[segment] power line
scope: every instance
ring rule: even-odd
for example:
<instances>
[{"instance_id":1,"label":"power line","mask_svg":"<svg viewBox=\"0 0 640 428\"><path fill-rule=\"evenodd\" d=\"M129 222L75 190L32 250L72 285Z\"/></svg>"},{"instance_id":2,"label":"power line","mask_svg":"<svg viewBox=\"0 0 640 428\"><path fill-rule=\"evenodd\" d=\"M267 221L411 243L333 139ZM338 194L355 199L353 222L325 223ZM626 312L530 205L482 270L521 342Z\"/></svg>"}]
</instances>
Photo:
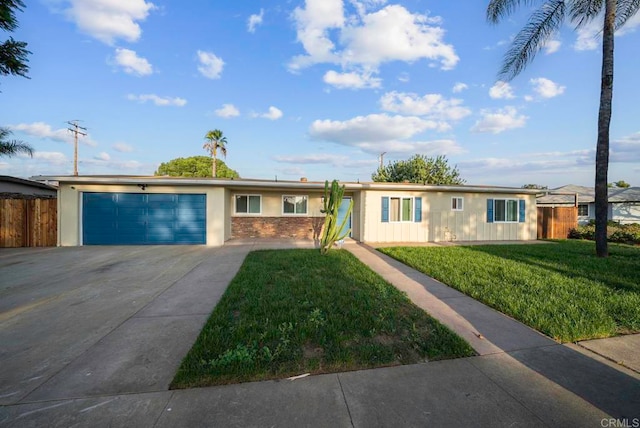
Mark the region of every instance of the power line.
<instances>
[{"instance_id":1,"label":"power line","mask_svg":"<svg viewBox=\"0 0 640 428\"><path fill-rule=\"evenodd\" d=\"M88 134L79 130L87 131L87 128L78 125L78 120L66 121L71 127L67 129L74 134L74 176L78 176L78 135L86 136Z\"/></svg>"}]
</instances>

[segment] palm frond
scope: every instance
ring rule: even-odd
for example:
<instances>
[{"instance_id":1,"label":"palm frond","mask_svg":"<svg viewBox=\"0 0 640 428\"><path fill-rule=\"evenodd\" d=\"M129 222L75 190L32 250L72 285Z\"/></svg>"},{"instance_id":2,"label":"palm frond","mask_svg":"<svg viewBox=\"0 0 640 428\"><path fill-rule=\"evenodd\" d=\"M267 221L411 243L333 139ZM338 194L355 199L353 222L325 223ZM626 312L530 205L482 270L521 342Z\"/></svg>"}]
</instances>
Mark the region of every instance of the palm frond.
<instances>
[{"instance_id":1,"label":"palm frond","mask_svg":"<svg viewBox=\"0 0 640 428\"><path fill-rule=\"evenodd\" d=\"M618 0L617 3L615 28L616 30L624 26L627 21L637 13L640 8L640 0Z\"/></svg>"},{"instance_id":2,"label":"palm frond","mask_svg":"<svg viewBox=\"0 0 640 428\"><path fill-rule=\"evenodd\" d=\"M501 19L510 15L520 6L534 5L540 2L535 0L491 0L487 8L486 18L490 23L497 24Z\"/></svg>"},{"instance_id":3,"label":"palm frond","mask_svg":"<svg viewBox=\"0 0 640 428\"><path fill-rule=\"evenodd\" d=\"M511 80L516 76L533 60L538 51L542 48L549 38L553 36L558 30L562 24L565 18L565 0L549 0L531 15L529 21L522 30L518 33L509 49L504 57L503 65L499 73L499 79L507 81Z\"/></svg>"},{"instance_id":4,"label":"palm frond","mask_svg":"<svg viewBox=\"0 0 640 428\"><path fill-rule=\"evenodd\" d=\"M24 153L32 157L33 155L33 148L29 145L21 141L12 140L10 141L0 141L0 156L14 156L20 153Z\"/></svg>"},{"instance_id":5,"label":"palm frond","mask_svg":"<svg viewBox=\"0 0 640 428\"><path fill-rule=\"evenodd\" d=\"M571 2L569 17L571 22L575 23L577 28L582 26L593 20L595 18L601 13L604 4L603 0L575 0Z\"/></svg>"}]
</instances>

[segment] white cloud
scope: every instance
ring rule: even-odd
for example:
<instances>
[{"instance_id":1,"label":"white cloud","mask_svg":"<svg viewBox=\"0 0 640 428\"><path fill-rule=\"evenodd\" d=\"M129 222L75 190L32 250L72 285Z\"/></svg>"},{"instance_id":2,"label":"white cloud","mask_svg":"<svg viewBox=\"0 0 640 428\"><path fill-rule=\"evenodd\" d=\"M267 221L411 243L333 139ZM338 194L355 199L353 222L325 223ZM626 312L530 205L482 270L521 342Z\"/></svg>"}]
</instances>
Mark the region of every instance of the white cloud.
<instances>
[{"instance_id":1,"label":"white cloud","mask_svg":"<svg viewBox=\"0 0 640 428\"><path fill-rule=\"evenodd\" d=\"M324 82L340 89L352 89L375 88L381 87L381 78L371 77L371 73L364 73L350 72L340 73L330 69L323 77Z\"/></svg>"},{"instance_id":2,"label":"white cloud","mask_svg":"<svg viewBox=\"0 0 640 428\"><path fill-rule=\"evenodd\" d=\"M306 0L304 8L297 7L293 13L293 18L296 23L297 31L297 39L303 46L308 55L304 56L297 56L291 61L290 69L295 70L317 63L329 62L334 63L338 62L338 56L332 52L335 46L331 40L328 33L329 29L339 28L343 27L344 21L343 0Z\"/></svg>"},{"instance_id":3,"label":"white cloud","mask_svg":"<svg viewBox=\"0 0 640 428\"><path fill-rule=\"evenodd\" d=\"M287 168L279 168L275 170L284 175L287 175L301 177L305 176L306 174L305 170L299 167L291 167Z\"/></svg>"},{"instance_id":4,"label":"white cloud","mask_svg":"<svg viewBox=\"0 0 640 428\"><path fill-rule=\"evenodd\" d=\"M593 50L597 49L599 42L598 36L602 29L602 19L596 19L577 29L577 38L573 46L575 50L581 51L586 50Z\"/></svg>"},{"instance_id":5,"label":"white cloud","mask_svg":"<svg viewBox=\"0 0 640 428\"><path fill-rule=\"evenodd\" d=\"M151 10L155 9L155 4L142 0L68 0L70 4L69 8L64 13L78 26L80 30L111 46L118 38L131 42L136 42L140 37L142 31L138 22L145 20Z\"/></svg>"},{"instance_id":6,"label":"white cloud","mask_svg":"<svg viewBox=\"0 0 640 428\"><path fill-rule=\"evenodd\" d=\"M52 165L61 165L65 164L69 161L65 154L58 152L54 152L36 151L33 155L33 159L43 160Z\"/></svg>"},{"instance_id":7,"label":"white cloud","mask_svg":"<svg viewBox=\"0 0 640 428\"><path fill-rule=\"evenodd\" d=\"M290 71L297 71L312 65L322 63L340 64L346 72L358 71L370 73L375 72L380 64L393 61L402 61L411 62L423 59L431 60L431 64L445 70L452 69L459 60L452 45L444 43L444 30L439 26L441 18L411 13L401 5L389 5L371 13L367 10L383 5L385 1L351 1L359 13L345 17L344 4L342 0L306 0L304 8L297 7L293 14L297 29L297 38L305 50L305 54L296 56L290 62L289 67Z\"/></svg>"},{"instance_id":8,"label":"white cloud","mask_svg":"<svg viewBox=\"0 0 640 428\"><path fill-rule=\"evenodd\" d=\"M263 20L264 13L264 9L261 8L259 14L253 14L248 18L247 27L248 32L253 33L254 33L257 26L262 24Z\"/></svg>"},{"instance_id":9,"label":"white cloud","mask_svg":"<svg viewBox=\"0 0 640 428\"><path fill-rule=\"evenodd\" d=\"M610 158L611 162L640 162L640 132L612 141L610 147ZM637 185L637 182L632 184Z\"/></svg>"},{"instance_id":10,"label":"white cloud","mask_svg":"<svg viewBox=\"0 0 640 428\"><path fill-rule=\"evenodd\" d=\"M516 97L513 93L513 89L508 82L501 81L497 81L489 90L489 94L492 99L512 99Z\"/></svg>"},{"instance_id":11,"label":"white cloud","mask_svg":"<svg viewBox=\"0 0 640 428\"><path fill-rule=\"evenodd\" d=\"M638 12L625 23L625 25L616 32L616 36L622 36L631 33L635 32L638 27L640 27L640 12Z\"/></svg>"},{"instance_id":12,"label":"white cloud","mask_svg":"<svg viewBox=\"0 0 640 428\"><path fill-rule=\"evenodd\" d=\"M129 94L126 98L132 101L137 101L140 103L145 103L149 101L153 102L156 106L175 106L182 107L188 103L185 99L177 97L172 98L170 97L161 97L157 95L153 94L143 94L137 95L133 94Z\"/></svg>"},{"instance_id":13,"label":"white cloud","mask_svg":"<svg viewBox=\"0 0 640 428\"><path fill-rule=\"evenodd\" d=\"M459 93L467 89L468 89L468 85L464 83L460 82L456 82L458 83L455 83L452 89L452 92L455 93Z\"/></svg>"},{"instance_id":14,"label":"white cloud","mask_svg":"<svg viewBox=\"0 0 640 428\"><path fill-rule=\"evenodd\" d=\"M496 134L501 133L507 130L519 128L525 126L527 118L526 116L519 114L515 107L508 106L503 109L493 110L481 110L481 117L471 129L472 132L485 133L491 133Z\"/></svg>"},{"instance_id":15,"label":"white cloud","mask_svg":"<svg viewBox=\"0 0 640 428\"><path fill-rule=\"evenodd\" d=\"M121 142L117 143L115 143L112 147L115 151L123 153L127 153L135 151L134 150L134 149L131 145Z\"/></svg>"},{"instance_id":16,"label":"white cloud","mask_svg":"<svg viewBox=\"0 0 640 428\"><path fill-rule=\"evenodd\" d=\"M543 171L548 172L566 172L571 169L580 169L585 167L585 164L573 159L530 160L509 158L484 158L467 161L460 161L457 165L463 173L483 172L488 173L499 171L501 176L514 173L520 176L527 172L538 172Z\"/></svg>"},{"instance_id":17,"label":"white cloud","mask_svg":"<svg viewBox=\"0 0 640 428\"><path fill-rule=\"evenodd\" d=\"M220 78L225 64L223 60L211 52L202 51L198 50L197 53L199 63L198 70L204 77L211 79L218 79Z\"/></svg>"},{"instance_id":18,"label":"white cloud","mask_svg":"<svg viewBox=\"0 0 640 428\"><path fill-rule=\"evenodd\" d=\"M418 153L428 155L452 155L464 153L465 151L462 147L458 145L456 141L447 139L440 140L424 141L400 141L394 140L382 142L366 142L355 145L367 153L378 154L382 152L402 154L413 154Z\"/></svg>"},{"instance_id":19,"label":"white cloud","mask_svg":"<svg viewBox=\"0 0 640 428\"><path fill-rule=\"evenodd\" d=\"M362 19L362 26L347 26L342 30L341 39L345 42L346 48L342 55L342 59L352 63L376 66L384 62L400 60L410 62L424 58L439 63L442 70L448 70L454 68L459 59L454 50L453 46L443 42L444 30L434 25L439 19L430 18L426 15L412 14L400 5L389 5L379 11L365 15Z\"/></svg>"},{"instance_id":20,"label":"white cloud","mask_svg":"<svg viewBox=\"0 0 640 428\"><path fill-rule=\"evenodd\" d=\"M107 161L111 160L111 158L109 154L105 152L100 152L99 154L94 156L95 161L96 160L103 161Z\"/></svg>"},{"instance_id":21,"label":"white cloud","mask_svg":"<svg viewBox=\"0 0 640 428\"><path fill-rule=\"evenodd\" d=\"M334 167L356 167L376 165L378 161L376 158L354 160L351 156L323 153L321 154L291 155L283 156L281 155L272 157L276 162L283 163L288 163L297 165L302 164L321 164L330 165Z\"/></svg>"},{"instance_id":22,"label":"white cloud","mask_svg":"<svg viewBox=\"0 0 640 428\"><path fill-rule=\"evenodd\" d=\"M400 73L400 74L397 79L401 82L406 83L410 81L410 77L408 73L404 72Z\"/></svg>"},{"instance_id":23,"label":"white cloud","mask_svg":"<svg viewBox=\"0 0 640 428\"><path fill-rule=\"evenodd\" d=\"M392 112L420 116L425 116L432 119L447 121L457 121L471 114L471 110L462 105L462 100L453 98L451 99L445 99L441 94L426 94L422 97L413 93L404 93L393 91L383 95L380 100L381 109Z\"/></svg>"},{"instance_id":24,"label":"white cloud","mask_svg":"<svg viewBox=\"0 0 640 428\"><path fill-rule=\"evenodd\" d=\"M560 40L555 39L551 39L546 42L543 47L544 50L547 55L557 52L560 48L562 44Z\"/></svg>"},{"instance_id":25,"label":"white cloud","mask_svg":"<svg viewBox=\"0 0 640 428\"><path fill-rule=\"evenodd\" d=\"M141 76L149 75L153 73L153 67L145 58L139 57L135 51L122 48L116 48L115 63L123 68L126 73Z\"/></svg>"},{"instance_id":26,"label":"white cloud","mask_svg":"<svg viewBox=\"0 0 640 428\"><path fill-rule=\"evenodd\" d=\"M255 113L251 116L255 117L259 117L271 120L277 120L283 117L283 113L280 109L276 108L278 107L270 106L267 112L262 114L258 113Z\"/></svg>"},{"instance_id":27,"label":"white cloud","mask_svg":"<svg viewBox=\"0 0 640 428\"><path fill-rule=\"evenodd\" d=\"M465 151L453 140L412 141L408 140L423 131L440 129L440 124L435 121L426 120L413 116L390 116L386 114L374 114L366 116L361 116L345 121L317 120L312 123L309 130L309 134L312 139L326 141L350 147L355 147L369 153L379 153L383 151L391 153L404 153L447 154L461 153Z\"/></svg>"},{"instance_id":28,"label":"white cloud","mask_svg":"<svg viewBox=\"0 0 640 428\"><path fill-rule=\"evenodd\" d=\"M563 94L566 88L565 86L558 85L558 84L548 79L540 77L542 78L536 78L530 79L530 82L533 87L534 92L543 98L552 98L557 96Z\"/></svg>"},{"instance_id":29,"label":"white cloud","mask_svg":"<svg viewBox=\"0 0 640 428\"><path fill-rule=\"evenodd\" d=\"M50 139L54 141L72 144L74 143L74 138L72 133L66 128L61 128L54 130L50 125L43 122L35 122L33 123L24 123L16 125L9 125L9 128L15 131L19 131L31 136ZM94 147L98 144L88 136L79 136L78 143Z\"/></svg>"},{"instance_id":30,"label":"white cloud","mask_svg":"<svg viewBox=\"0 0 640 428\"><path fill-rule=\"evenodd\" d=\"M227 118L236 117L240 115L240 113L238 109L232 104L223 104L223 106L219 109L215 110L215 114L220 117Z\"/></svg>"},{"instance_id":31,"label":"white cloud","mask_svg":"<svg viewBox=\"0 0 640 428\"><path fill-rule=\"evenodd\" d=\"M573 46L575 50L579 51L590 50L594 50L598 48L601 42L603 23L603 17L599 15L599 17L591 21L577 30L577 37ZM632 33L640 26L640 13L637 13L627 21L624 26L616 32L616 36L623 36L627 34Z\"/></svg>"},{"instance_id":32,"label":"white cloud","mask_svg":"<svg viewBox=\"0 0 640 428\"><path fill-rule=\"evenodd\" d=\"M386 114L372 114L367 116L359 116L346 121L316 120L311 125L309 133L313 139L329 141L349 145L368 142L381 142L408 139L421 132L431 129L438 129L438 122L429 121L413 116L390 116Z\"/></svg>"}]
</instances>

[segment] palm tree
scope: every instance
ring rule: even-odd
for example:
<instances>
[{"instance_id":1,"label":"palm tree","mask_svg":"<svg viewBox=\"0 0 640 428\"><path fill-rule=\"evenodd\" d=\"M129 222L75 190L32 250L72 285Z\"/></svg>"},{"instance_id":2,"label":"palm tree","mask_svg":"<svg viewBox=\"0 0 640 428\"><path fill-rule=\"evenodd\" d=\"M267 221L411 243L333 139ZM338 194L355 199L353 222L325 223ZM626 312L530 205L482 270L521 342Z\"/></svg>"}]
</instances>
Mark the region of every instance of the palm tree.
<instances>
[{"instance_id":1,"label":"palm tree","mask_svg":"<svg viewBox=\"0 0 640 428\"><path fill-rule=\"evenodd\" d=\"M204 138L208 141L202 147L210 153L212 159L212 177L216 178L216 168L217 154L218 148L222 155L226 158L227 149L226 151L227 138L223 136L223 132L217 129L208 131Z\"/></svg>"},{"instance_id":2,"label":"palm tree","mask_svg":"<svg viewBox=\"0 0 640 428\"><path fill-rule=\"evenodd\" d=\"M33 156L33 148L29 145L21 141L15 140L9 140L8 138L13 132L7 128L0 127L0 156L4 156L11 157L16 155L20 153L25 153L29 155L29 156Z\"/></svg>"},{"instance_id":3,"label":"palm tree","mask_svg":"<svg viewBox=\"0 0 640 428\"><path fill-rule=\"evenodd\" d=\"M609 156L609 133L613 90L614 48L614 32L625 24L640 9L640 0L546 0L530 17L529 21L514 39L510 48L507 52L499 76L504 80L511 80L527 67L536 54L559 29L566 18L578 28L599 17L604 9L602 65L601 78L601 91L599 108L595 171L596 243L596 253L598 257L608 257L608 249L606 232L608 203L607 184ZM536 2L532 0L491 0L487 9L487 20L494 24L513 13L518 5L528 6Z\"/></svg>"}]
</instances>

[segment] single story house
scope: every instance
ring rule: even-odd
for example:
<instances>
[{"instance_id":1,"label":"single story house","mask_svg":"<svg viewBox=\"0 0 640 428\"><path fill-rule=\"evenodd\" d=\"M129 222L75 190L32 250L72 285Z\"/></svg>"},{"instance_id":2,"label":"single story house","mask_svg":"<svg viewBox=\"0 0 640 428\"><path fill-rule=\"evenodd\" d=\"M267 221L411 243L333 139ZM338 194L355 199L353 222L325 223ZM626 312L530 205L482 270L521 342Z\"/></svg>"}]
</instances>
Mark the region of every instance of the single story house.
<instances>
[{"instance_id":1,"label":"single story house","mask_svg":"<svg viewBox=\"0 0 640 428\"><path fill-rule=\"evenodd\" d=\"M53 186L39 182L20 178L11 176L0 175L0 194L15 195L24 195L38 197L56 197L57 193L57 188Z\"/></svg>"},{"instance_id":2,"label":"single story house","mask_svg":"<svg viewBox=\"0 0 640 428\"><path fill-rule=\"evenodd\" d=\"M231 239L266 238L320 239L324 220L323 205L324 182L229 179L127 176L58 176L38 178L58 181L58 246L128 244L200 244L219 246ZM513 240L536 240L536 190L486 186L447 186L393 183L373 183L345 182L346 189L341 211L346 216L349 203L353 200L353 209L348 219L353 240L372 243L399 242Z\"/></svg>"},{"instance_id":3,"label":"single story house","mask_svg":"<svg viewBox=\"0 0 640 428\"><path fill-rule=\"evenodd\" d=\"M578 224L586 224L591 220L595 220L595 192L594 188L574 185L567 185L554 189L550 190L548 194L538 197L536 201L538 207L558 207L575 206L577 198L578 216ZM623 224L640 223L640 187L631 187L627 188L608 188L608 219Z\"/></svg>"}]
</instances>

